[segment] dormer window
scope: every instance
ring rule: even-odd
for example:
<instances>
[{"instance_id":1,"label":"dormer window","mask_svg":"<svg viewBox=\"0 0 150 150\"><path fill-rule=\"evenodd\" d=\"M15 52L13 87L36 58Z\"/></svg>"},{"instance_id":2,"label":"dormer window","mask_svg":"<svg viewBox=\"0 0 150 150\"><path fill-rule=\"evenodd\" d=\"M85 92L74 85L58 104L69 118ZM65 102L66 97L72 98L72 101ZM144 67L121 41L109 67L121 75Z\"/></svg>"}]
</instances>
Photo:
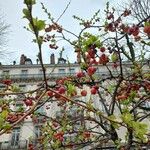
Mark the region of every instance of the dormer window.
<instances>
[{"instance_id":1,"label":"dormer window","mask_svg":"<svg viewBox=\"0 0 150 150\"><path fill-rule=\"evenodd\" d=\"M26 58L28 59L25 59L25 65L31 65L32 64L32 60L30 58Z\"/></svg>"},{"instance_id":2,"label":"dormer window","mask_svg":"<svg viewBox=\"0 0 150 150\"><path fill-rule=\"evenodd\" d=\"M28 73L28 70L21 70L21 78L26 78Z\"/></svg>"},{"instance_id":3,"label":"dormer window","mask_svg":"<svg viewBox=\"0 0 150 150\"><path fill-rule=\"evenodd\" d=\"M58 60L58 64L66 64L66 60L63 58L59 58Z\"/></svg>"}]
</instances>

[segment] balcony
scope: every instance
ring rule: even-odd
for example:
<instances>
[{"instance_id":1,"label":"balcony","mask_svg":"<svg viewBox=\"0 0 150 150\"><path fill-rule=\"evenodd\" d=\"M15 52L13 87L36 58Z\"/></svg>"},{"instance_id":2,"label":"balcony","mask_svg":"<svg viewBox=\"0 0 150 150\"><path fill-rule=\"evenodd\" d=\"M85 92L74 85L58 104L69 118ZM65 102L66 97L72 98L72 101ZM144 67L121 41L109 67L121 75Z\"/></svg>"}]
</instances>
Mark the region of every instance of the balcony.
<instances>
[{"instance_id":1,"label":"balcony","mask_svg":"<svg viewBox=\"0 0 150 150\"><path fill-rule=\"evenodd\" d=\"M28 144L27 140L21 140L19 141L14 142L16 143L12 142L15 144L12 145L11 141L0 142L0 150L27 150L27 142Z\"/></svg>"},{"instance_id":2,"label":"balcony","mask_svg":"<svg viewBox=\"0 0 150 150\"><path fill-rule=\"evenodd\" d=\"M43 74L25 74L27 75L21 74L12 74L8 76L10 77L9 78L13 80L26 80L30 79L35 80L39 79L39 80L43 79ZM53 73L51 74L46 74L46 77L49 78L54 78L55 79L56 78L68 76L73 76L76 74L74 73ZM0 75L0 79L5 79L5 76L4 75Z\"/></svg>"},{"instance_id":3,"label":"balcony","mask_svg":"<svg viewBox=\"0 0 150 150\"><path fill-rule=\"evenodd\" d=\"M13 80L23 80L34 79L32 80L37 79L35 80L39 79L39 80L43 79L43 75L42 73L40 74L9 74L9 78ZM49 78L55 78L53 79L67 76L75 76L76 73L72 73L68 72L69 73L56 73L46 74L46 77ZM96 72L96 75L99 76L104 77L109 76L109 72ZM4 79L7 77L1 74L0 77L0 79ZM119 75L115 72L112 72L113 75Z\"/></svg>"}]
</instances>

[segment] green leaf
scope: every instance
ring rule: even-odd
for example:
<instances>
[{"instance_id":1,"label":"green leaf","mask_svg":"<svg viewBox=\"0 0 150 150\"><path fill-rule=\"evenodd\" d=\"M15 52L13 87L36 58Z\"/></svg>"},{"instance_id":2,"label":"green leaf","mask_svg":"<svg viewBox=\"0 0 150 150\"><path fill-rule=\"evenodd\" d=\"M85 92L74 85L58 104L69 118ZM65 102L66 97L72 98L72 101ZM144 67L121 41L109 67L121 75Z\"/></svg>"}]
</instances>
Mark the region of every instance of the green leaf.
<instances>
[{"instance_id":1,"label":"green leaf","mask_svg":"<svg viewBox=\"0 0 150 150\"><path fill-rule=\"evenodd\" d=\"M40 31L44 29L46 24L45 25L45 21L41 20L38 20L38 18L33 18L33 25L30 23L29 22L29 27L33 32L33 27L34 25L34 28L37 30L35 31Z\"/></svg>"},{"instance_id":2,"label":"green leaf","mask_svg":"<svg viewBox=\"0 0 150 150\"><path fill-rule=\"evenodd\" d=\"M125 99L119 103L125 105L129 105L132 101L133 100L128 97L129 98Z\"/></svg>"},{"instance_id":3,"label":"green leaf","mask_svg":"<svg viewBox=\"0 0 150 150\"><path fill-rule=\"evenodd\" d=\"M68 83L67 86L67 91L69 95L73 94L76 90L74 85L70 83Z\"/></svg>"},{"instance_id":4,"label":"green leaf","mask_svg":"<svg viewBox=\"0 0 150 150\"><path fill-rule=\"evenodd\" d=\"M36 0L24 0L24 4L28 5L32 5L36 4Z\"/></svg>"},{"instance_id":5,"label":"green leaf","mask_svg":"<svg viewBox=\"0 0 150 150\"><path fill-rule=\"evenodd\" d=\"M33 19L33 24L29 23L29 27L33 32L33 28L34 26L36 30L37 22L37 18L33 18L32 21Z\"/></svg>"},{"instance_id":6,"label":"green leaf","mask_svg":"<svg viewBox=\"0 0 150 150\"><path fill-rule=\"evenodd\" d=\"M133 121L132 123L132 127L134 130L133 129L135 137L141 140L142 141L144 141L146 137L145 136L148 130L148 128L147 124L142 123Z\"/></svg>"},{"instance_id":7,"label":"green leaf","mask_svg":"<svg viewBox=\"0 0 150 150\"><path fill-rule=\"evenodd\" d=\"M29 23L29 27L33 32L33 27L31 23Z\"/></svg>"},{"instance_id":8,"label":"green leaf","mask_svg":"<svg viewBox=\"0 0 150 150\"><path fill-rule=\"evenodd\" d=\"M83 62L83 63L80 64L81 69L86 70L88 66L87 64Z\"/></svg>"},{"instance_id":9,"label":"green leaf","mask_svg":"<svg viewBox=\"0 0 150 150\"><path fill-rule=\"evenodd\" d=\"M150 21L149 23L148 21L143 24L146 26L150 26Z\"/></svg>"},{"instance_id":10,"label":"green leaf","mask_svg":"<svg viewBox=\"0 0 150 150\"><path fill-rule=\"evenodd\" d=\"M24 8L23 11L24 16L25 14L24 18L29 18L30 14L29 10Z\"/></svg>"},{"instance_id":11,"label":"green leaf","mask_svg":"<svg viewBox=\"0 0 150 150\"><path fill-rule=\"evenodd\" d=\"M7 118L9 112L7 111L9 110L3 110L1 114L1 117L5 119Z\"/></svg>"},{"instance_id":12,"label":"green leaf","mask_svg":"<svg viewBox=\"0 0 150 150\"><path fill-rule=\"evenodd\" d=\"M103 45L102 44L100 41L99 36L93 35L89 33L85 32L87 33L84 33L83 37L81 39L83 47L82 49L85 53L87 51L90 45L94 45L99 48Z\"/></svg>"},{"instance_id":13,"label":"green leaf","mask_svg":"<svg viewBox=\"0 0 150 150\"><path fill-rule=\"evenodd\" d=\"M111 56L111 61L114 62L118 61L119 57L117 53L115 51Z\"/></svg>"},{"instance_id":14,"label":"green leaf","mask_svg":"<svg viewBox=\"0 0 150 150\"><path fill-rule=\"evenodd\" d=\"M11 92L19 92L20 90L19 86L15 85L13 85L11 90L13 91Z\"/></svg>"},{"instance_id":15,"label":"green leaf","mask_svg":"<svg viewBox=\"0 0 150 150\"><path fill-rule=\"evenodd\" d=\"M32 0L32 5L36 4L36 0Z\"/></svg>"},{"instance_id":16,"label":"green leaf","mask_svg":"<svg viewBox=\"0 0 150 150\"><path fill-rule=\"evenodd\" d=\"M5 123L3 127L4 129L8 129L12 126L8 123Z\"/></svg>"},{"instance_id":17,"label":"green leaf","mask_svg":"<svg viewBox=\"0 0 150 150\"><path fill-rule=\"evenodd\" d=\"M89 100L86 104L87 107L91 110L93 110L94 109L92 104L93 104L91 100Z\"/></svg>"},{"instance_id":18,"label":"green leaf","mask_svg":"<svg viewBox=\"0 0 150 150\"><path fill-rule=\"evenodd\" d=\"M108 117L111 121L112 119L112 121L111 123L114 128L117 129L119 128L119 124L118 124L114 122L113 121L117 120L116 119L116 116L112 115Z\"/></svg>"},{"instance_id":19,"label":"green leaf","mask_svg":"<svg viewBox=\"0 0 150 150\"><path fill-rule=\"evenodd\" d=\"M46 24L45 25L45 21L41 20L38 20L36 23L37 30L41 31L42 30L44 29Z\"/></svg>"},{"instance_id":20,"label":"green leaf","mask_svg":"<svg viewBox=\"0 0 150 150\"><path fill-rule=\"evenodd\" d=\"M124 123L128 124L133 120L133 116L128 112L124 113L121 115L121 119L125 122Z\"/></svg>"},{"instance_id":21,"label":"green leaf","mask_svg":"<svg viewBox=\"0 0 150 150\"><path fill-rule=\"evenodd\" d=\"M109 93L112 93L114 91L115 87L115 85L110 85L112 84L108 85L108 88L107 89Z\"/></svg>"},{"instance_id":22,"label":"green leaf","mask_svg":"<svg viewBox=\"0 0 150 150\"><path fill-rule=\"evenodd\" d=\"M4 122L4 120L0 115L0 131L2 127Z\"/></svg>"},{"instance_id":23,"label":"green leaf","mask_svg":"<svg viewBox=\"0 0 150 150\"><path fill-rule=\"evenodd\" d=\"M38 44L42 45L41 44L43 43L43 39L40 37L38 37Z\"/></svg>"}]
</instances>

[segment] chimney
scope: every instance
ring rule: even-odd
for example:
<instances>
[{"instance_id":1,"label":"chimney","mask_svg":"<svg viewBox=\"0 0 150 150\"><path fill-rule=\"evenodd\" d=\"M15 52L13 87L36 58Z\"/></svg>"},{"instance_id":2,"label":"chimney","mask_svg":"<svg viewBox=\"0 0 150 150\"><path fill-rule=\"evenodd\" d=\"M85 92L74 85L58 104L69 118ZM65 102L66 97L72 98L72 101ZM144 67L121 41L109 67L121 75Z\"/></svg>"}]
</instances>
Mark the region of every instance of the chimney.
<instances>
[{"instance_id":1,"label":"chimney","mask_svg":"<svg viewBox=\"0 0 150 150\"><path fill-rule=\"evenodd\" d=\"M20 58L20 65L24 65L25 63L26 57L23 53Z\"/></svg>"},{"instance_id":2,"label":"chimney","mask_svg":"<svg viewBox=\"0 0 150 150\"><path fill-rule=\"evenodd\" d=\"M77 63L81 63L81 55L79 51L77 54Z\"/></svg>"},{"instance_id":3,"label":"chimney","mask_svg":"<svg viewBox=\"0 0 150 150\"><path fill-rule=\"evenodd\" d=\"M16 61L13 61L13 65L16 65Z\"/></svg>"},{"instance_id":4,"label":"chimney","mask_svg":"<svg viewBox=\"0 0 150 150\"><path fill-rule=\"evenodd\" d=\"M53 54L51 54L50 59L50 64L55 64L55 55Z\"/></svg>"},{"instance_id":5,"label":"chimney","mask_svg":"<svg viewBox=\"0 0 150 150\"><path fill-rule=\"evenodd\" d=\"M37 65L39 63L39 59L37 57L36 62Z\"/></svg>"}]
</instances>

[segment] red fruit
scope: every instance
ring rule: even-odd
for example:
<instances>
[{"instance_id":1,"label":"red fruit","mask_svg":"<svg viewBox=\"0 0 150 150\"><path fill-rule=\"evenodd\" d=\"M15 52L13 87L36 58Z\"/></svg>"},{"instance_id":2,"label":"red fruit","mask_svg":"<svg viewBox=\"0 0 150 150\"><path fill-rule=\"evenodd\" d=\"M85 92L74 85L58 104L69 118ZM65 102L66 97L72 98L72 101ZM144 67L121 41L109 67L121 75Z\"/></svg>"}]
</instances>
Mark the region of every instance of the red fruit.
<instances>
[{"instance_id":1,"label":"red fruit","mask_svg":"<svg viewBox=\"0 0 150 150\"><path fill-rule=\"evenodd\" d=\"M86 54L86 58L87 60L91 58L92 57L88 54Z\"/></svg>"},{"instance_id":2,"label":"red fruit","mask_svg":"<svg viewBox=\"0 0 150 150\"><path fill-rule=\"evenodd\" d=\"M64 84L64 79L58 79L60 80L56 80L56 84L62 84L60 85Z\"/></svg>"},{"instance_id":3,"label":"red fruit","mask_svg":"<svg viewBox=\"0 0 150 150\"><path fill-rule=\"evenodd\" d=\"M91 94L95 95L97 92L96 88L92 87L91 90Z\"/></svg>"},{"instance_id":4,"label":"red fruit","mask_svg":"<svg viewBox=\"0 0 150 150\"><path fill-rule=\"evenodd\" d=\"M131 35L134 31L134 27L130 27L128 30L128 34Z\"/></svg>"},{"instance_id":5,"label":"red fruit","mask_svg":"<svg viewBox=\"0 0 150 150\"><path fill-rule=\"evenodd\" d=\"M134 37L135 41L138 41L142 38L140 36L136 36Z\"/></svg>"},{"instance_id":6,"label":"red fruit","mask_svg":"<svg viewBox=\"0 0 150 150\"><path fill-rule=\"evenodd\" d=\"M77 91L73 91L71 94L71 96L76 96L77 95Z\"/></svg>"},{"instance_id":7,"label":"red fruit","mask_svg":"<svg viewBox=\"0 0 150 150\"><path fill-rule=\"evenodd\" d=\"M86 90L82 90L81 93L82 96L86 96L87 95L87 91Z\"/></svg>"},{"instance_id":8,"label":"red fruit","mask_svg":"<svg viewBox=\"0 0 150 150\"><path fill-rule=\"evenodd\" d=\"M92 59L92 57L89 62L90 66L91 65L93 64L98 65L98 61L97 63L96 59Z\"/></svg>"},{"instance_id":9,"label":"red fruit","mask_svg":"<svg viewBox=\"0 0 150 150\"><path fill-rule=\"evenodd\" d=\"M98 85L94 85L93 88L95 88L97 91L99 88L99 86Z\"/></svg>"},{"instance_id":10,"label":"red fruit","mask_svg":"<svg viewBox=\"0 0 150 150\"><path fill-rule=\"evenodd\" d=\"M108 56L107 56L104 54L103 54L100 56L99 63L104 65L109 62L109 60Z\"/></svg>"},{"instance_id":11,"label":"red fruit","mask_svg":"<svg viewBox=\"0 0 150 150\"><path fill-rule=\"evenodd\" d=\"M47 110L51 108L50 107L46 107Z\"/></svg>"},{"instance_id":12,"label":"red fruit","mask_svg":"<svg viewBox=\"0 0 150 150\"><path fill-rule=\"evenodd\" d=\"M83 135L84 138L90 138L91 135L90 132L84 132Z\"/></svg>"},{"instance_id":13,"label":"red fruit","mask_svg":"<svg viewBox=\"0 0 150 150\"><path fill-rule=\"evenodd\" d=\"M58 91L60 94L64 94L66 90L64 87L60 87L58 90Z\"/></svg>"},{"instance_id":14,"label":"red fruit","mask_svg":"<svg viewBox=\"0 0 150 150\"><path fill-rule=\"evenodd\" d=\"M96 71L96 68L94 67L89 67L87 70L87 72L89 76L93 75Z\"/></svg>"},{"instance_id":15,"label":"red fruit","mask_svg":"<svg viewBox=\"0 0 150 150\"><path fill-rule=\"evenodd\" d=\"M28 98L29 99L25 99L24 102L26 105L27 106L32 106L33 104L33 103L32 99Z\"/></svg>"},{"instance_id":16,"label":"red fruit","mask_svg":"<svg viewBox=\"0 0 150 150\"><path fill-rule=\"evenodd\" d=\"M121 100L123 100L127 99L127 95L122 94L124 95L120 95L116 98L120 101Z\"/></svg>"},{"instance_id":17,"label":"red fruit","mask_svg":"<svg viewBox=\"0 0 150 150\"><path fill-rule=\"evenodd\" d=\"M34 150L33 144L29 143L28 148L28 150Z\"/></svg>"},{"instance_id":18,"label":"red fruit","mask_svg":"<svg viewBox=\"0 0 150 150\"><path fill-rule=\"evenodd\" d=\"M57 93L54 94L55 98L60 98L61 96Z\"/></svg>"},{"instance_id":19,"label":"red fruit","mask_svg":"<svg viewBox=\"0 0 150 150\"><path fill-rule=\"evenodd\" d=\"M93 49L89 49L88 52L88 57L90 58L94 58L95 56L95 51Z\"/></svg>"},{"instance_id":20,"label":"red fruit","mask_svg":"<svg viewBox=\"0 0 150 150\"><path fill-rule=\"evenodd\" d=\"M62 142L63 141L63 137L64 133L63 132L59 132L55 134L54 133L54 138Z\"/></svg>"},{"instance_id":21,"label":"red fruit","mask_svg":"<svg viewBox=\"0 0 150 150\"><path fill-rule=\"evenodd\" d=\"M124 18L125 17L131 14L131 10L128 10L126 9L123 14Z\"/></svg>"},{"instance_id":22,"label":"red fruit","mask_svg":"<svg viewBox=\"0 0 150 150\"><path fill-rule=\"evenodd\" d=\"M114 23L115 28L116 26L117 28L119 24L116 20Z\"/></svg>"},{"instance_id":23,"label":"red fruit","mask_svg":"<svg viewBox=\"0 0 150 150\"><path fill-rule=\"evenodd\" d=\"M117 68L118 66L118 64L117 63L113 63L113 68Z\"/></svg>"},{"instance_id":24,"label":"red fruit","mask_svg":"<svg viewBox=\"0 0 150 150\"><path fill-rule=\"evenodd\" d=\"M138 26L134 26L134 30L132 34L134 35L132 36L138 36L139 32L139 27Z\"/></svg>"},{"instance_id":25,"label":"red fruit","mask_svg":"<svg viewBox=\"0 0 150 150\"><path fill-rule=\"evenodd\" d=\"M48 91L47 94L49 97L53 97L53 95L54 95L52 91Z\"/></svg>"},{"instance_id":26,"label":"red fruit","mask_svg":"<svg viewBox=\"0 0 150 150\"><path fill-rule=\"evenodd\" d=\"M28 147L29 146L30 147L34 145L30 143L29 143Z\"/></svg>"},{"instance_id":27,"label":"red fruit","mask_svg":"<svg viewBox=\"0 0 150 150\"><path fill-rule=\"evenodd\" d=\"M7 79L5 80L3 80L3 84L9 85L13 82L11 80Z\"/></svg>"},{"instance_id":28,"label":"red fruit","mask_svg":"<svg viewBox=\"0 0 150 150\"><path fill-rule=\"evenodd\" d=\"M134 25L128 29L128 34L131 35L132 34L134 36L138 36L139 32L139 27Z\"/></svg>"},{"instance_id":29,"label":"red fruit","mask_svg":"<svg viewBox=\"0 0 150 150\"><path fill-rule=\"evenodd\" d=\"M112 32L115 30L112 23L109 23L106 27L106 29Z\"/></svg>"},{"instance_id":30,"label":"red fruit","mask_svg":"<svg viewBox=\"0 0 150 150\"><path fill-rule=\"evenodd\" d=\"M18 119L17 115L13 114L9 114L7 118L6 119L8 122L13 123L17 121Z\"/></svg>"},{"instance_id":31,"label":"red fruit","mask_svg":"<svg viewBox=\"0 0 150 150\"><path fill-rule=\"evenodd\" d=\"M58 127L58 123L57 122L53 122L53 125L56 129Z\"/></svg>"},{"instance_id":32,"label":"red fruit","mask_svg":"<svg viewBox=\"0 0 150 150\"><path fill-rule=\"evenodd\" d=\"M122 28L123 32L128 33L129 27L127 26L125 26ZM121 28L121 27L120 26L120 28Z\"/></svg>"},{"instance_id":33,"label":"red fruit","mask_svg":"<svg viewBox=\"0 0 150 150\"><path fill-rule=\"evenodd\" d=\"M84 72L79 72L75 75L79 78L80 78L85 76Z\"/></svg>"},{"instance_id":34,"label":"red fruit","mask_svg":"<svg viewBox=\"0 0 150 150\"><path fill-rule=\"evenodd\" d=\"M149 36L150 34L150 26L144 26L144 32L148 34Z\"/></svg>"},{"instance_id":35,"label":"red fruit","mask_svg":"<svg viewBox=\"0 0 150 150\"><path fill-rule=\"evenodd\" d=\"M100 50L102 52L104 52L106 50L105 47L101 47Z\"/></svg>"},{"instance_id":36,"label":"red fruit","mask_svg":"<svg viewBox=\"0 0 150 150\"><path fill-rule=\"evenodd\" d=\"M45 32L50 32L52 29L52 27L50 26L46 28L45 27Z\"/></svg>"},{"instance_id":37,"label":"red fruit","mask_svg":"<svg viewBox=\"0 0 150 150\"><path fill-rule=\"evenodd\" d=\"M28 148L28 150L34 150L33 144L29 143Z\"/></svg>"},{"instance_id":38,"label":"red fruit","mask_svg":"<svg viewBox=\"0 0 150 150\"><path fill-rule=\"evenodd\" d=\"M109 20L114 18L114 16L115 15L111 14L106 18Z\"/></svg>"},{"instance_id":39,"label":"red fruit","mask_svg":"<svg viewBox=\"0 0 150 150\"><path fill-rule=\"evenodd\" d=\"M138 36L139 32L139 30L135 30L133 33L133 36Z\"/></svg>"}]
</instances>

